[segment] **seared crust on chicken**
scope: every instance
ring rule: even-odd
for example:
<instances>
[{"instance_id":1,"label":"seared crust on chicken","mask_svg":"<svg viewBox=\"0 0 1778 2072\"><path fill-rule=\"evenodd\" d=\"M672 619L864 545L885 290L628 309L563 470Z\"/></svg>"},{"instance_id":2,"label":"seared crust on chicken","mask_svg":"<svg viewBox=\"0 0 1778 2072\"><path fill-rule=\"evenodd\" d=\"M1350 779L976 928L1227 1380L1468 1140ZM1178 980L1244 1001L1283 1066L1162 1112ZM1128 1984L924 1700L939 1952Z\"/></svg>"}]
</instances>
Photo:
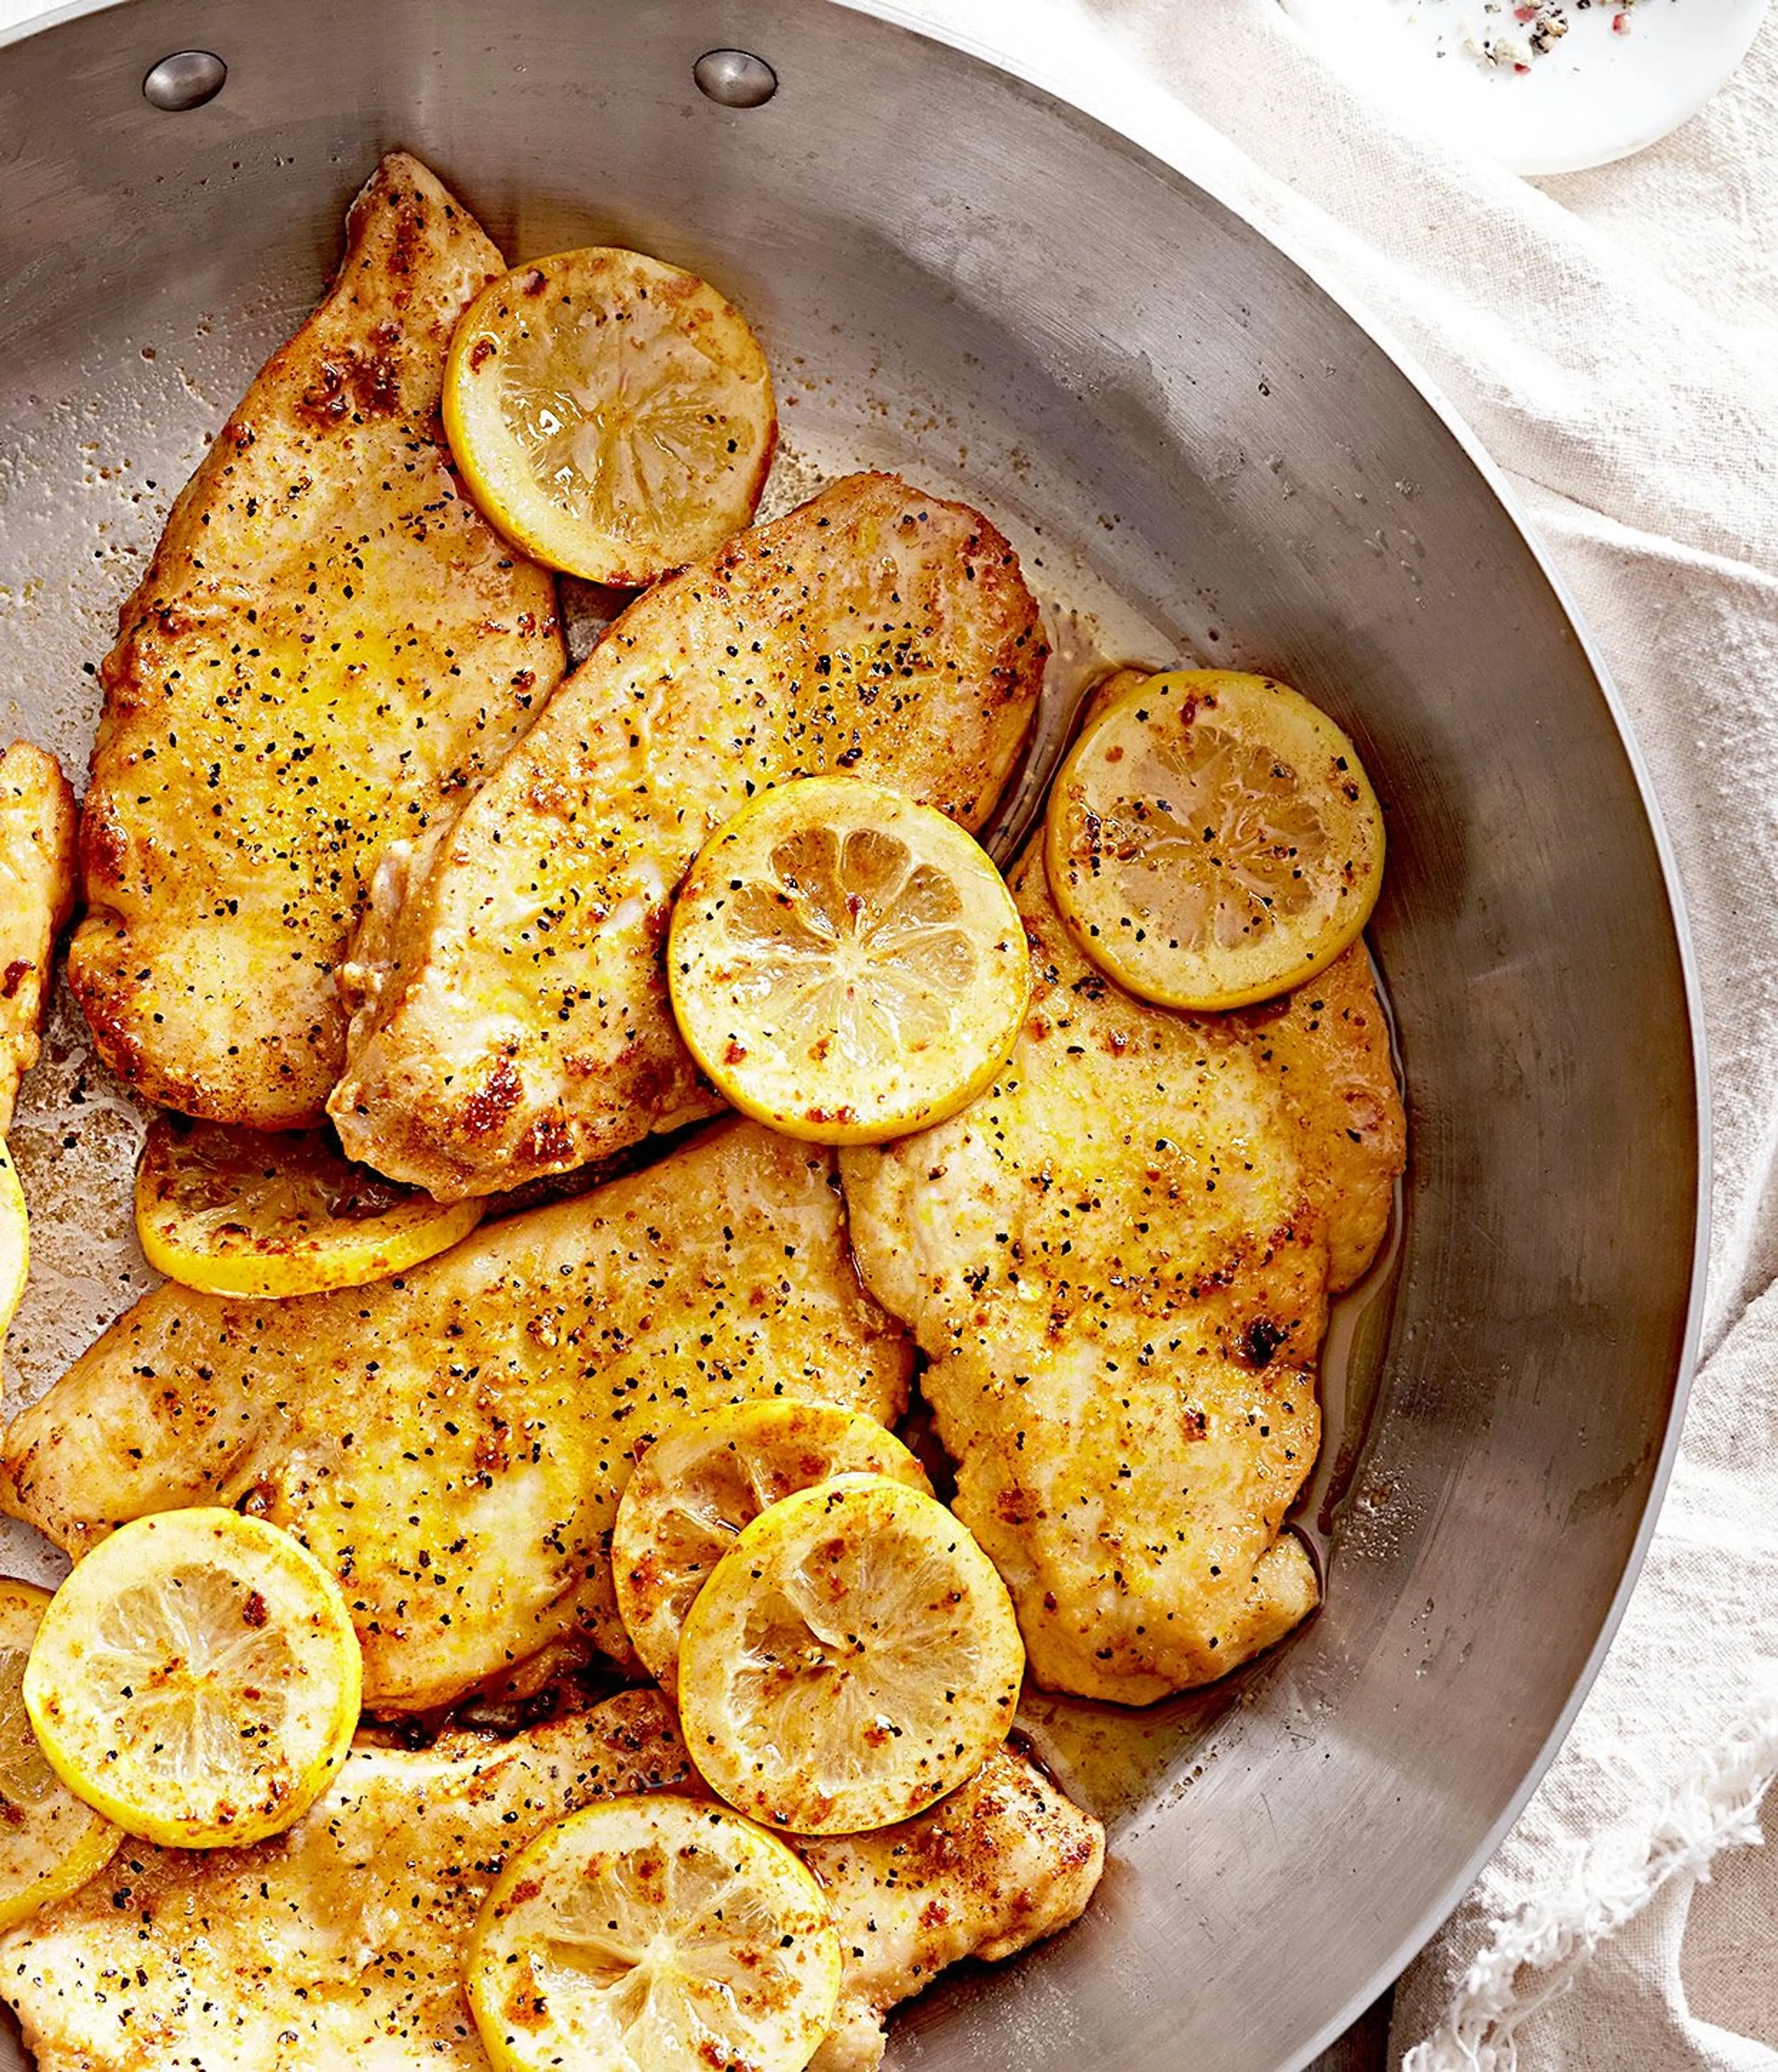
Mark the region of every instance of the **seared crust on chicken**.
<instances>
[{"instance_id":1,"label":"seared crust on chicken","mask_svg":"<svg viewBox=\"0 0 1778 2072\"><path fill-rule=\"evenodd\" d=\"M997 1083L955 1119L897 1143L842 1154L855 1252L870 1289L910 1324L931 1363L921 1383L959 1472L954 1508L981 1540L1012 1591L1034 1675L1051 1688L1136 1704L1218 1677L1287 1632L1317 1601L1314 1568L1282 1521L1314 1461L1320 1436L1315 1369L1331 1280L1354 1278L1382 1238L1403 1153L1403 1124L1383 1020L1361 944L1282 1007L1226 1016L1191 1016L1136 1001L1080 958L1054 911L1038 843L1014 874L1037 973L1027 1025Z\"/></svg>"},{"instance_id":2,"label":"seared crust on chicken","mask_svg":"<svg viewBox=\"0 0 1778 2072\"><path fill-rule=\"evenodd\" d=\"M172 2064L231 2072L303 2072L350 2066L488 2072L485 2057L460 1985L468 1937L481 1902L508 1856L556 1818L615 1793L698 1786L666 1701L640 1690L505 1743L454 1734L423 1753L355 1746L327 1793L288 1833L249 1848L187 1852L130 1841L95 1882L0 1939L0 1994L17 2010L40 2072L153 2072ZM1004 1750L938 1807L897 1827L838 1842L794 1842L826 1886L844 1955L836 2027L813 2062L816 2072L868 2072L883 2056L881 2014L961 1956L1005 1957L1068 1923L1084 1909L1101 1868L1103 1832L1027 1763Z\"/></svg>"},{"instance_id":3,"label":"seared crust on chicken","mask_svg":"<svg viewBox=\"0 0 1778 2072\"><path fill-rule=\"evenodd\" d=\"M504 261L472 218L414 158L388 157L352 206L340 272L321 307L264 368L174 505L151 566L120 613L119 639L101 670L105 697L84 816L80 856L88 911L70 948L70 980L105 1060L151 1100L193 1115L274 1129L317 1123L344 1060L346 1018L331 977L366 897L369 854L395 836L414 837L475 787L528 725L566 667L551 578L503 542L457 486L437 419L445 353L456 317Z\"/></svg>"},{"instance_id":4,"label":"seared crust on chicken","mask_svg":"<svg viewBox=\"0 0 1778 2072\"><path fill-rule=\"evenodd\" d=\"M341 986L353 1006L348 1071L328 1104L350 1155L447 1200L505 1189L536 1175L571 1168L719 1106L677 1034L669 1003L661 948L674 889L705 841L759 788L799 775L851 771L933 804L970 829L985 821L1019 754L1039 688L1045 647L1013 549L981 514L878 475L848 477L783 519L740 535L718 555L663 582L630 606L557 696L524 743L434 841L389 854Z\"/></svg>"},{"instance_id":5,"label":"seared crust on chicken","mask_svg":"<svg viewBox=\"0 0 1778 2072\"><path fill-rule=\"evenodd\" d=\"M9 1131L21 1078L38 1059L41 1025L49 989L52 945L70 917L73 906L76 813L72 792L55 757L28 742L15 742L0 757L0 1138Z\"/></svg>"},{"instance_id":6,"label":"seared crust on chicken","mask_svg":"<svg viewBox=\"0 0 1778 2072\"><path fill-rule=\"evenodd\" d=\"M634 1460L675 1413L774 1393L831 1402L891 1421L904 1408L912 1347L862 1287L851 1263L831 1153L731 1120L640 1172L564 1203L486 1225L451 1251L387 1281L319 1295L253 1303L165 1285L135 1304L6 1434L0 1462L0 1508L27 1519L76 1557L128 1519L186 1504L237 1503L294 1532L340 1577L364 1648L365 1704L375 1711L439 1706L577 1636L627 1657L608 1564L611 1522Z\"/></svg>"},{"instance_id":7,"label":"seared crust on chicken","mask_svg":"<svg viewBox=\"0 0 1778 2072\"><path fill-rule=\"evenodd\" d=\"M1351 1288L1370 1268L1389 1231L1397 1180L1406 1166L1406 1120L1394 1074L1389 1029L1364 945L1360 940L1307 984L1282 999L1226 1018L1277 1078L1299 1133L1305 1182L1323 1223L1328 1249L1328 1289L1336 1294Z\"/></svg>"},{"instance_id":8,"label":"seared crust on chicken","mask_svg":"<svg viewBox=\"0 0 1778 2072\"><path fill-rule=\"evenodd\" d=\"M250 1847L183 1852L126 1839L99 1878L0 1938L0 1994L17 2010L39 2072L161 2072L174 2065L216 2072L335 2072L335 2067L448 2067L486 2072L487 2063L461 1984L467 1941L480 1904L509 1854L554 1820L602 1796L675 1784L686 1774L684 1749L669 1714L648 1694L636 1692L506 1742L452 1734L423 1753L356 1745L322 1797L289 1832Z\"/></svg>"},{"instance_id":9,"label":"seared crust on chicken","mask_svg":"<svg viewBox=\"0 0 1778 2072\"><path fill-rule=\"evenodd\" d=\"M1102 1873L1105 1836L1100 1822L1071 1802L1049 1779L1007 1747L990 1756L977 1774L926 1813L888 1828L847 1837L795 1839L794 1845L824 1885L841 1935L843 1963L841 1994L833 2027L811 2062L810 2072L871 2072L884 2056L883 2017L888 2010L928 1984L940 1970L966 1956L993 1962L1010 1956L1074 1922L1084 1910Z\"/></svg>"}]
</instances>

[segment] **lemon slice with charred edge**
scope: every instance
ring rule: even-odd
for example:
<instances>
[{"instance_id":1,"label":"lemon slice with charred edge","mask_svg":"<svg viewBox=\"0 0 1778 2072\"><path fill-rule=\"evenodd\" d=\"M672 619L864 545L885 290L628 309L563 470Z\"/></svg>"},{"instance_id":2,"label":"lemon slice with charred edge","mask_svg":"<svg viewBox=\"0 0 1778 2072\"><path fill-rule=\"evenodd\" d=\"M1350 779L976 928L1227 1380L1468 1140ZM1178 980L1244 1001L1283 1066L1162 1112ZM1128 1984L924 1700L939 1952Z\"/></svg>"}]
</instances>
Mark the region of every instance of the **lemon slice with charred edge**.
<instances>
[{"instance_id":1,"label":"lemon slice with charred edge","mask_svg":"<svg viewBox=\"0 0 1778 2072\"><path fill-rule=\"evenodd\" d=\"M1066 927L1084 954L1132 993L1167 1005L1196 1009L1235 1009L1293 989L1333 961L1361 932L1380 890L1385 845L1382 812L1350 739L1311 701L1271 678L1227 671L1167 672L1138 680L1089 707L1087 726L1056 777L1047 810L1044 855L1051 890Z\"/></svg>"},{"instance_id":2,"label":"lemon slice with charred edge","mask_svg":"<svg viewBox=\"0 0 1778 2072\"><path fill-rule=\"evenodd\" d=\"M879 1476L845 1475L784 1498L747 1526L698 1594L686 1619L678 1663L681 1722L689 1752L706 1782L726 1800L773 1828L804 1834L850 1834L886 1826L920 1812L969 1778L1006 1737L1019 1699L1025 1654L1006 1585L965 1527L935 1498Z\"/></svg>"},{"instance_id":3,"label":"lemon slice with charred edge","mask_svg":"<svg viewBox=\"0 0 1778 2072\"><path fill-rule=\"evenodd\" d=\"M0 1138L0 1344L3 1339L25 1293L29 1265L28 1215L25 1198L6 1142Z\"/></svg>"},{"instance_id":4,"label":"lemon slice with charred edge","mask_svg":"<svg viewBox=\"0 0 1778 2072\"><path fill-rule=\"evenodd\" d=\"M500 276L475 299L456 326L446 363L442 410L451 448L479 505L499 528L536 560L594 582L632 587L713 550L752 519L776 444L776 420L769 368L743 314L699 278L624 249L589 248L558 253Z\"/></svg>"},{"instance_id":5,"label":"lemon slice with charred edge","mask_svg":"<svg viewBox=\"0 0 1778 2072\"><path fill-rule=\"evenodd\" d=\"M358 1642L336 1581L296 1540L268 1523L225 1509L206 1507L159 1512L126 1524L85 1556L57 1591L39 1627L23 1675L23 1702L47 1758L71 1790L129 1832L167 1846L203 1847L252 1842L291 1825L322 1791L344 1755L360 1716L361 1665Z\"/></svg>"},{"instance_id":6,"label":"lemon slice with charred edge","mask_svg":"<svg viewBox=\"0 0 1778 2072\"><path fill-rule=\"evenodd\" d=\"M497 2072L537 2072L572 2065L607 2072L678 2072L701 2066L740 2072L800 2072L822 2042L837 2007L842 1955L826 1902L815 1877L785 1844L732 1812L708 1802L661 1792L599 1802L548 1827L512 1858L485 1900L470 1942L465 1983L482 2042Z\"/></svg>"},{"instance_id":7,"label":"lemon slice with charred edge","mask_svg":"<svg viewBox=\"0 0 1778 2072\"><path fill-rule=\"evenodd\" d=\"M767 1507L791 1494L844 1473L881 1474L930 1494L928 1479L912 1453L876 1420L860 1412L825 1404L771 1399L728 1406L675 1420L641 1457L619 1500L613 1530L611 1554L619 1612L641 1663L669 1692L676 1688L678 1653L684 1619L699 1589L743 1527Z\"/></svg>"},{"instance_id":8,"label":"lemon slice with charred edge","mask_svg":"<svg viewBox=\"0 0 1778 2072\"><path fill-rule=\"evenodd\" d=\"M121 1840L121 1830L69 1791L47 1762L40 1748L24 1706L21 1684L30 1648L43 1614L51 1601L50 1593L23 1581L0 1578L0 1930L12 1927L43 1906L76 1890L109 1860Z\"/></svg>"},{"instance_id":9,"label":"lemon slice with charred edge","mask_svg":"<svg viewBox=\"0 0 1778 2072\"><path fill-rule=\"evenodd\" d=\"M973 838L935 810L861 778L826 776L796 779L764 792L718 831L694 862L676 900L667 952L672 1001L681 1033L701 1067L736 1108L789 1136L827 1143L877 1142L933 1124L962 1108L990 1081L1010 1051L1027 1010L1031 969L1022 923L1000 874Z\"/></svg>"},{"instance_id":10,"label":"lemon slice with charred edge","mask_svg":"<svg viewBox=\"0 0 1778 2072\"><path fill-rule=\"evenodd\" d=\"M139 1240L150 1264L172 1280L206 1292L248 1298L283 1297L362 1285L401 1272L456 1243L478 1224L486 1204L476 1199L446 1206L346 1159L327 1131L276 1134L164 1116L150 1123L135 1181L135 1215Z\"/></svg>"}]
</instances>

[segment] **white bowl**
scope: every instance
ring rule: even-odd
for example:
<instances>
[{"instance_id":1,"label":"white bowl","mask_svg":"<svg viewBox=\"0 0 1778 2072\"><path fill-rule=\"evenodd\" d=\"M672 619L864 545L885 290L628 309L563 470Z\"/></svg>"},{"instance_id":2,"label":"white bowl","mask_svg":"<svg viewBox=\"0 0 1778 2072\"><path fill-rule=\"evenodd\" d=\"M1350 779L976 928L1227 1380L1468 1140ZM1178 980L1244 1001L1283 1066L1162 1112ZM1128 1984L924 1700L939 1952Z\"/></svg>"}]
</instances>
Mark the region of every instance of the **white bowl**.
<instances>
[{"instance_id":1,"label":"white bowl","mask_svg":"<svg viewBox=\"0 0 1778 2072\"><path fill-rule=\"evenodd\" d=\"M1628 156L1659 140L1694 114L1729 78L1750 47L1766 10L1766 0L1634 0L1625 8L1610 0L1559 0L1568 31L1521 69L1478 56L1475 45L1502 35L1524 39L1512 0L1488 14L1485 0L1281 0L1285 8L1344 70L1401 97L1418 117L1523 175L1545 175L1581 171Z\"/></svg>"}]
</instances>

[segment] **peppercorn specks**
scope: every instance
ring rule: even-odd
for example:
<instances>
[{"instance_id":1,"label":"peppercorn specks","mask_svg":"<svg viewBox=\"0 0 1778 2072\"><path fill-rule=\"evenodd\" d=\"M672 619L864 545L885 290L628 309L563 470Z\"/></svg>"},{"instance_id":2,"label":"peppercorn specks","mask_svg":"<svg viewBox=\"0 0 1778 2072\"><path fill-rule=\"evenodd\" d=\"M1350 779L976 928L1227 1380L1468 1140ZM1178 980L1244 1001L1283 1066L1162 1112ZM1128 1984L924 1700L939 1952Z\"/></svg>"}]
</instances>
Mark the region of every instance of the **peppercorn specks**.
<instances>
[{"instance_id":1,"label":"peppercorn specks","mask_svg":"<svg viewBox=\"0 0 1778 2072\"><path fill-rule=\"evenodd\" d=\"M1041 855L1032 852L1010 879L1032 949L1036 980L1024 1033L996 1082L958 1117L894 1145L842 1153L854 1248L869 1287L912 1328L929 1363L920 1383L944 1444L959 1462L955 1505L1012 1589L1034 1673L1048 1688L1135 1704L1218 1677L1290 1630L1315 1602L1318 1585L1307 1553L1283 1523L1319 1444L1315 1373L1330 1287L1361 1271L1383 1235L1401 1152L1401 1113L1376 997L1361 948L1349 952L1281 1007L1200 1017L1138 1001L1080 956L1052 905Z\"/></svg>"},{"instance_id":2,"label":"peppercorn specks","mask_svg":"<svg viewBox=\"0 0 1778 2072\"><path fill-rule=\"evenodd\" d=\"M562 672L565 660L549 578L512 553L458 488L435 418L446 346L458 313L500 260L497 250L426 169L398 153L385 160L352 208L340 274L319 310L262 371L174 507L150 568L121 611L119 640L102 668L105 705L86 804L86 917L70 946L69 977L105 1060L151 1100L191 1114L278 1129L315 1123L344 1059L347 1018L333 982L385 845L418 837L500 761Z\"/></svg>"},{"instance_id":3,"label":"peppercorn specks","mask_svg":"<svg viewBox=\"0 0 1778 2072\"><path fill-rule=\"evenodd\" d=\"M512 755L464 808L426 871L416 870L381 939L381 1004L354 1023L348 1071L331 1107L351 1154L445 1197L490 1191L603 1156L718 1105L673 1026L661 951L675 888L707 839L760 790L795 776L846 771L877 780L975 828L990 812L1020 752L1040 684L1045 647L1035 606L1009 543L979 512L920 493L891 475L847 476L799 508L655 586L619 619Z\"/></svg>"}]
</instances>

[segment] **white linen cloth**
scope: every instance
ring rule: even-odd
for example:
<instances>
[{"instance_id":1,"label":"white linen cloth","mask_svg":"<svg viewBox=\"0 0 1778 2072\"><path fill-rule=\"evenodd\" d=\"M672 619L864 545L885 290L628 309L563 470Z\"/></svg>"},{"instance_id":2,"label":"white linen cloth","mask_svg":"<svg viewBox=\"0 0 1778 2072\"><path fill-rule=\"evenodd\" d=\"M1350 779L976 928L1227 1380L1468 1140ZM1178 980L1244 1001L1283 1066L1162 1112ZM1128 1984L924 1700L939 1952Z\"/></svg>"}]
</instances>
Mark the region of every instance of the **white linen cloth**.
<instances>
[{"instance_id":1,"label":"white linen cloth","mask_svg":"<svg viewBox=\"0 0 1778 2072\"><path fill-rule=\"evenodd\" d=\"M1607 653L1673 836L1699 956L1714 1081L1714 1228L1705 1354L1661 1525L1623 1629L1567 1743L1510 1837L1398 1991L1391 2055L1430 2072L1778 2072L1778 1854L1758 1850L1759 1805L1778 1768L1778 15L1727 89L1674 136L1624 165L1532 184L1466 154L1329 65L1269 0L900 0L905 9L999 51L1203 176L1409 348L1505 470ZM39 12L29 0L0 0L0 27Z\"/></svg>"},{"instance_id":2,"label":"white linen cloth","mask_svg":"<svg viewBox=\"0 0 1778 2072\"><path fill-rule=\"evenodd\" d=\"M1726 91L1669 139L1619 166L1531 183L1451 144L1354 71L1338 72L1270 0L903 0L911 10L1017 61L1200 175L1408 349L1502 466L1604 648L1646 760L1676 850L1700 963L1714 1087L1714 1228L1702 1365L1658 1533L1619 1638L1565 1747L1505 1844L1397 1991L1391 2057L1414 2072L1778 2072L1778 1853L1759 1851L1759 1807L1778 1770L1778 14Z\"/></svg>"}]
</instances>

